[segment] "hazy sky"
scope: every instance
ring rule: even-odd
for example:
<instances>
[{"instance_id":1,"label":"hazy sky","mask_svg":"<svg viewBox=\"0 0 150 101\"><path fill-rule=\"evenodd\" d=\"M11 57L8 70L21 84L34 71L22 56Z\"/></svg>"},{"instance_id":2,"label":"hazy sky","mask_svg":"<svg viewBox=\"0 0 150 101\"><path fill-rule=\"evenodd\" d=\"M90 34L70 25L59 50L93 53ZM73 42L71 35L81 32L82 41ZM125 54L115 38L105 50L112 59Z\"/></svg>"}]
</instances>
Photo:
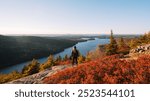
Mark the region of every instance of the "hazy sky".
<instances>
[{"instance_id":1,"label":"hazy sky","mask_svg":"<svg viewBox=\"0 0 150 101\"><path fill-rule=\"evenodd\" d=\"M75 34L84 33L89 33L93 34L98 33L110 33L110 29L113 29L114 33L143 33L150 30L150 0L0 0L0 34L56 34L62 34L71 33Z\"/></svg>"}]
</instances>

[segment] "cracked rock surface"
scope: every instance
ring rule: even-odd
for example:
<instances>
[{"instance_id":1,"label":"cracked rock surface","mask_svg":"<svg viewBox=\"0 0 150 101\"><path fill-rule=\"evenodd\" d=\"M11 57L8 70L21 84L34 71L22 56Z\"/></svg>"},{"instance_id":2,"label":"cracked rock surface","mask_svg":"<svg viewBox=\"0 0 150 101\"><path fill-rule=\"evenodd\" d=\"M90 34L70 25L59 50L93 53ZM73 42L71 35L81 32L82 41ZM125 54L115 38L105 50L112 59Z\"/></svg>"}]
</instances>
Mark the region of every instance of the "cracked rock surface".
<instances>
[{"instance_id":1,"label":"cracked rock surface","mask_svg":"<svg viewBox=\"0 0 150 101\"><path fill-rule=\"evenodd\" d=\"M44 83L42 82L44 78L52 75L58 72L59 71L63 70L67 68L71 68L71 65L62 65L58 66L53 66L52 69L48 69L44 71L42 71L38 73L25 77L19 79L6 83L7 84L40 84Z\"/></svg>"}]
</instances>

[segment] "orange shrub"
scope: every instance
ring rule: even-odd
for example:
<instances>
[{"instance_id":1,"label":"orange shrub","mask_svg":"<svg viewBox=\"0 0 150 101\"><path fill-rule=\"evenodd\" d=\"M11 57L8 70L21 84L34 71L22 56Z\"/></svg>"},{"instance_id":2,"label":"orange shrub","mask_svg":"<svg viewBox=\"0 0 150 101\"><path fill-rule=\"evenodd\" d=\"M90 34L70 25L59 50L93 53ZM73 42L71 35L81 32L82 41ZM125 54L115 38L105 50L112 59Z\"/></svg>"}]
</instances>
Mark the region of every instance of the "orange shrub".
<instances>
[{"instance_id":1,"label":"orange shrub","mask_svg":"<svg viewBox=\"0 0 150 101\"><path fill-rule=\"evenodd\" d=\"M94 61L88 62L77 66L77 67L66 69L55 74L49 77L44 79L44 83L55 84L59 83L62 84L127 84L131 83L135 84L140 83L146 83L146 84L150 83L150 56L143 56L136 60L127 61L125 60L120 60L118 55L113 55L115 56L108 56L102 59L98 59Z\"/></svg>"},{"instance_id":2,"label":"orange shrub","mask_svg":"<svg viewBox=\"0 0 150 101\"><path fill-rule=\"evenodd\" d=\"M56 62L56 65L66 65L71 64L71 61L69 60L66 60L62 61Z\"/></svg>"}]
</instances>

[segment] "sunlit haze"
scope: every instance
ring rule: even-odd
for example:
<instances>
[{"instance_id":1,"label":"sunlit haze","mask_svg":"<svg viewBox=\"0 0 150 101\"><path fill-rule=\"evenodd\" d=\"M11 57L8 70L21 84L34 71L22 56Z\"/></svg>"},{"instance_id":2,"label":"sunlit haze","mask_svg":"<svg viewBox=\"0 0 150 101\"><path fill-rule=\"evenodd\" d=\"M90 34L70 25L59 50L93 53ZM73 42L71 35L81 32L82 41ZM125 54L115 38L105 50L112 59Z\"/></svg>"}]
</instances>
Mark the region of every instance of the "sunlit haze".
<instances>
[{"instance_id":1,"label":"sunlit haze","mask_svg":"<svg viewBox=\"0 0 150 101\"><path fill-rule=\"evenodd\" d=\"M1 0L0 3L0 34L6 35L9 34L13 35L14 34L89 34L110 33L110 29L113 29L114 33L123 34L135 34L144 33L150 30L150 8L149 3L150 5L150 0Z\"/></svg>"}]
</instances>

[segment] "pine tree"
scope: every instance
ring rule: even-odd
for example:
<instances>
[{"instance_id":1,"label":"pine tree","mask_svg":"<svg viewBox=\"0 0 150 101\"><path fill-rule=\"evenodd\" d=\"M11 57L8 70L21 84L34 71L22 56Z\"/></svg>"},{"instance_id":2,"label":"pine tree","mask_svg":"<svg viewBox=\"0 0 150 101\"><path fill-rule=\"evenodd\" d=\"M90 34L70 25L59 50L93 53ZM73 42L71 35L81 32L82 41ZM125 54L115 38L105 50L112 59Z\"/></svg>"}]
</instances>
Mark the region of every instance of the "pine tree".
<instances>
[{"instance_id":1,"label":"pine tree","mask_svg":"<svg viewBox=\"0 0 150 101\"><path fill-rule=\"evenodd\" d=\"M106 54L109 55L117 54L117 47L118 49L117 43L113 36L113 31L111 30L110 42L111 43L107 45L106 48Z\"/></svg>"},{"instance_id":2,"label":"pine tree","mask_svg":"<svg viewBox=\"0 0 150 101\"><path fill-rule=\"evenodd\" d=\"M149 42L150 44L150 30L147 35Z\"/></svg>"},{"instance_id":3,"label":"pine tree","mask_svg":"<svg viewBox=\"0 0 150 101\"><path fill-rule=\"evenodd\" d=\"M63 60L65 61L69 59L68 55L66 54Z\"/></svg>"},{"instance_id":4,"label":"pine tree","mask_svg":"<svg viewBox=\"0 0 150 101\"><path fill-rule=\"evenodd\" d=\"M84 62L85 61L85 57L82 55L80 55L78 59L78 62L79 64Z\"/></svg>"},{"instance_id":5,"label":"pine tree","mask_svg":"<svg viewBox=\"0 0 150 101\"><path fill-rule=\"evenodd\" d=\"M39 68L40 64L37 60L33 59L31 63L30 63L26 66L23 68L22 72L25 76L34 74L35 73L39 72Z\"/></svg>"},{"instance_id":6,"label":"pine tree","mask_svg":"<svg viewBox=\"0 0 150 101\"><path fill-rule=\"evenodd\" d=\"M118 43L119 45L119 47L124 47L126 45L123 38L121 37Z\"/></svg>"},{"instance_id":7,"label":"pine tree","mask_svg":"<svg viewBox=\"0 0 150 101\"><path fill-rule=\"evenodd\" d=\"M118 43L118 51L116 51L120 54L128 54L130 49L130 47L125 43L123 38L121 37Z\"/></svg>"},{"instance_id":8,"label":"pine tree","mask_svg":"<svg viewBox=\"0 0 150 101\"><path fill-rule=\"evenodd\" d=\"M51 55L50 55L45 63L40 65L40 71L42 71L46 69L50 68L55 65L55 61L53 56Z\"/></svg>"},{"instance_id":9,"label":"pine tree","mask_svg":"<svg viewBox=\"0 0 150 101\"><path fill-rule=\"evenodd\" d=\"M60 55L57 57L56 58L55 62L60 62L62 59Z\"/></svg>"},{"instance_id":10,"label":"pine tree","mask_svg":"<svg viewBox=\"0 0 150 101\"><path fill-rule=\"evenodd\" d=\"M48 58L47 63L51 65L52 66L55 64L53 55L50 55Z\"/></svg>"},{"instance_id":11,"label":"pine tree","mask_svg":"<svg viewBox=\"0 0 150 101\"><path fill-rule=\"evenodd\" d=\"M140 45L145 44L149 44L150 42L150 32L146 33L145 34L140 36L139 38L135 38L130 41L130 48L135 48Z\"/></svg>"},{"instance_id":12,"label":"pine tree","mask_svg":"<svg viewBox=\"0 0 150 101\"><path fill-rule=\"evenodd\" d=\"M89 51L86 55L85 60L86 61L90 61L91 59L90 53Z\"/></svg>"}]
</instances>

